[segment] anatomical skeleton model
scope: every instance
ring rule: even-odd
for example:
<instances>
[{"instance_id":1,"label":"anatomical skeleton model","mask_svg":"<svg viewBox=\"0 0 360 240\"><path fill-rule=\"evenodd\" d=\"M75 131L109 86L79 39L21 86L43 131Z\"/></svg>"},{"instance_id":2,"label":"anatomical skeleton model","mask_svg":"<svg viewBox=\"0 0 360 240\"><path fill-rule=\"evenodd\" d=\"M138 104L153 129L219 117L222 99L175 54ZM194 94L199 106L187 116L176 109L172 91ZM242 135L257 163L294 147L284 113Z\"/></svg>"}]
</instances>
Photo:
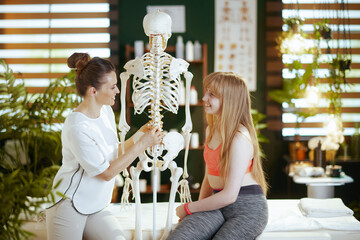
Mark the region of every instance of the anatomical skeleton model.
<instances>
[{"instance_id":1,"label":"anatomical skeleton model","mask_svg":"<svg viewBox=\"0 0 360 240\"><path fill-rule=\"evenodd\" d=\"M152 180L153 190L153 239L156 239L156 229L157 173L156 168L162 171L170 168L171 174L171 186L166 226L162 239L167 238L172 226L172 218L176 193L179 186L181 187L180 198L182 203L191 201L190 193L188 184L187 161L192 124L190 115L189 100L191 82L193 75L187 69L189 64L182 59L177 59L164 52L167 45L167 41L171 35L171 20L170 16L162 12L158 11L145 15L143 22L144 30L150 41L150 52L144 54L141 58L137 58L126 63L124 67L126 71L120 74L121 84L121 112L119 126L122 151L124 153L124 147L125 136L130 128L126 121L125 97L127 80L133 75L133 91L132 100L134 104L134 114L140 114L149 106L150 120L149 124L152 126L158 126L161 130L163 125L161 112L163 109L171 112L177 114L179 103L179 90L181 79L183 73L186 81L186 103L185 108L186 120L182 130L185 135L185 145L184 172L173 160L184 147L184 138L180 133L174 132L167 133L163 140L163 143L147 149L144 153L139 156L140 161L134 166L130 168L131 180L126 169L123 173L125 179L124 192L121 201L123 206L128 203L129 189L131 184L135 201L136 212L135 223L135 239L142 239L141 220L141 203L139 187L139 178L141 171L154 171ZM142 133L134 137L134 142L138 141ZM179 182L182 173L184 178ZM162 156L164 150L168 152Z\"/></svg>"}]
</instances>

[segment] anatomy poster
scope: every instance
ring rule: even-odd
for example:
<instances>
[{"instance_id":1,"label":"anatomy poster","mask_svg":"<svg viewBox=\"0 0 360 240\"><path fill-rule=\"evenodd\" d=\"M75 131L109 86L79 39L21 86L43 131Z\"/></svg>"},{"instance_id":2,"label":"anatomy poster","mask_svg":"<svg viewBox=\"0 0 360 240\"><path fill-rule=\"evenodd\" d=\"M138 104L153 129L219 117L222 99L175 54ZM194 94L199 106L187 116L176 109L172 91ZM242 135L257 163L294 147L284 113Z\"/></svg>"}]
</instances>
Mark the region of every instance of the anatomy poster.
<instances>
[{"instance_id":1,"label":"anatomy poster","mask_svg":"<svg viewBox=\"0 0 360 240\"><path fill-rule=\"evenodd\" d=\"M229 71L238 73L247 81L249 90L252 91L256 91L256 66L257 26L257 0L215 0L215 71L227 72Z\"/></svg>"}]
</instances>

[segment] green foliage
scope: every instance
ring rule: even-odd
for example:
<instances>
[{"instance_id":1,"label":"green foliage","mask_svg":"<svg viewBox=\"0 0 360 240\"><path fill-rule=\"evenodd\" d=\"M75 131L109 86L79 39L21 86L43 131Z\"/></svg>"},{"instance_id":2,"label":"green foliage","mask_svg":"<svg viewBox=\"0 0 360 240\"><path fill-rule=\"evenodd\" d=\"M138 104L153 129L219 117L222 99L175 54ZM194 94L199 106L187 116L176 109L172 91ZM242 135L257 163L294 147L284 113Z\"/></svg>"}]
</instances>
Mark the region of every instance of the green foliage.
<instances>
[{"instance_id":1,"label":"green foliage","mask_svg":"<svg viewBox=\"0 0 360 240\"><path fill-rule=\"evenodd\" d=\"M328 94L328 98L330 102L329 107L329 112L335 114L340 114L342 105L341 102L341 94L343 91L342 87L341 89L341 84L346 84L346 71L350 69L345 67L348 63L350 65L351 61L348 59L343 55L338 54L336 58L333 59L333 61L329 63L330 67L330 76L328 77L329 87L327 94Z\"/></svg>"},{"instance_id":2,"label":"green foliage","mask_svg":"<svg viewBox=\"0 0 360 240\"><path fill-rule=\"evenodd\" d=\"M265 158L265 154L262 149L260 143L269 143L269 142L268 138L261 133L261 130L267 127L267 124L265 123L261 123L262 120L267 116L257 111L259 110L256 109L251 109L251 113L253 121L254 126L256 130L258 140L260 149L260 156L264 158Z\"/></svg>"},{"instance_id":3,"label":"green foliage","mask_svg":"<svg viewBox=\"0 0 360 240\"><path fill-rule=\"evenodd\" d=\"M305 120L305 119L318 113L316 108L309 108L306 112L302 111L295 106L294 100L304 98L306 94L306 90L309 85L313 86L319 83L316 77L316 71L319 67L319 59L321 55L320 43L320 39L327 35L330 31L327 21L324 20L314 24L314 33L313 31L314 46L308 49L305 49L301 52L295 54L291 52L290 53L294 55L291 63L286 64L290 72L294 73L294 78L287 79L283 77L283 88L270 91L269 93L269 97L280 104L284 103L288 103L288 110L296 116L297 120L297 127L299 127L299 123ZM282 32L277 41L279 48L285 39L291 37L296 32L305 37L301 29L297 28L303 24L303 20L297 17L284 20L284 23L288 25L289 29L287 32ZM313 54L313 61L305 67L301 61L301 56L304 54ZM289 53L280 48L282 54Z\"/></svg>"},{"instance_id":4,"label":"green foliage","mask_svg":"<svg viewBox=\"0 0 360 240\"><path fill-rule=\"evenodd\" d=\"M354 212L354 217L358 220L360 221L360 198L359 198L356 200L352 201L349 205L349 206Z\"/></svg>"},{"instance_id":5,"label":"green foliage","mask_svg":"<svg viewBox=\"0 0 360 240\"><path fill-rule=\"evenodd\" d=\"M61 138L58 124L63 122L67 110L72 109L79 99L74 96L74 73L70 72L67 76L53 81L43 94L30 96L27 92L23 82L15 79L13 72L5 62L0 59L0 64L4 71L0 73L0 180L0 193L1 197L0 204L0 235L6 239L26 239L32 234L21 229L22 222L36 213L42 203L51 201L53 197L50 193L53 178L58 170L61 159Z\"/></svg>"},{"instance_id":6,"label":"green foliage","mask_svg":"<svg viewBox=\"0 0 360 240\"><path fill-rule=\"evenodd\" d=\"M298 40L306 38L308 36L302 31L301 27L304 23L303 19L299 17L293 17L291 18L283 19L285 25L287 25L287 31L283 31L279 33L277 39L276 37L277 49L278 49L280 54L287 54L285 53L297 54L298 51L302 51L306 52L309 50L305 49L297 49L298 46L293 46L294 44L297 45L300 43L299 42L295 43L294 42L290 43L289 40L292 39L298 39Z\"/></svg>"},{"instance_id":7,"label":"green foliage","mask_svg":"<svg viewBox=\"0 0 360 240\"><path fill-rule=\"evenodd\" d=\"M306 88L308 85L311 77L312 77L314 69L314 64L309 64L306 68L304 73L300 73L300 71L298 71L304 67L300 61L293 61L295 62L288 64L289 70L295 72L295 77L291 79L283 79L283 89L273 90L269 92L269 97L275 101L281 104L285 102L287 103L291 112L297 116L297 125L301 121L305 120L307 117L312 116L316 114L316 110L308 112L303 112L296 108L293 100L305 97Z\"/></svg>"},{"instance_id":8,"label":"green foliage","mask_svg":"<svg viewBox=\"0 0 360 240\"><path fill-rule=\"evenodd\" d=\"M254 126L257 132L257 137L259 142L262 143L260 142L268 143L269 141L261 132L261 130L266 128L267 126L267 124L265 123L261 123L262 120L267 116L257 111L259 110L256 109L251 109L251 113L253 120Z\"/></svg>"},{"instance_id":9,"label":"green foliage","mask_svg":"<svg viewBox=\"0 0 360 240\"><path fill-rule=\"evenodd\" d=\"M303 24L303 21L297 17L294 18L284 19L284 23L288 26L288 31L285 31L280 34L277 40L278 48L282 54L291 54L297 56L293 56L293 61L287 65L290 71L294 73L295 77L291 79L283 79L283 88L278 90L269 91L269 97L279 103L287 103L290 111L297 116L297 126L299 126L299 121L303 121L308 117L318 114L316 108L308 109L310 111L302 112L295 108L294 100L305 97L305 92L308 85L314 86L318 84L318 79L316 79L316 71L320 65L319 60L321 55L320 40L325 40L328 47L327 53L330 53L330 47L329 42L331 38L331 29L329 26L329 21L325 19L313 24L314 30L312 37L314 46L301 52L293 53L291 47L285 48L282 46L283 42L292 37L294 33L298 33L303 36L302 30L297 28ZM330 74L327 78L329 84L329 88L326 96L329 101L329 113L339 115L341 112L341 94L343 90L341 86L342 83L346 84L346 71L350 69L351 61L348 56L339 54L326 64L329 64ZM305 69L301 61L301 56L304 54L313 54L313 61Z\"/></svg>"},{"instance_id":10,"label":"green foliage","mask_svg":"<svg viewBox=\"0 0 360 240\"><path fill-rule=\"evenodd\" d=\"M327 41L331 39L331 29L329 26L329 20L327 19L323 19L323 20L313 24L315 31L314 29L313 38L318 41L319 41L322 39L328 40Z\"/></svg>"},{"instance_id":11,"label":"green foliage","mask_svg":"<svg viewBox=\"0 0 360 240\"><path fill-rule=\"evenodd\" d=\"M342 91L341 84L345 84L345 74L348 69L347 65L351 63L344 55L338 54L332 61L327 64L329 64L330 74L328 77L329 88L327 92L327 97L329 101L329 113L334 114L341 114L341 95ZM327 43L329 52L330 54L330 48L329 41L331 38L331 30L329 26L329 20L324 20L314 24L314 38L318 45L320 45L320 40L325 39Z\"/></svg>"},{"instance_id":12,"label":"green foliage","mask_svg":"<svg viewBox=\"0 0 360 240\"><path fill-rule=\"evenodd\" d=\"M286 24L289 28L289 31L294 31L294 28L298 26L300 26L304 24L304 20L301 18L297 16L296 17L288 18L283 20L285 25ZM300 30L301 32L301 29Z\"/></svg>"}]
</instances>

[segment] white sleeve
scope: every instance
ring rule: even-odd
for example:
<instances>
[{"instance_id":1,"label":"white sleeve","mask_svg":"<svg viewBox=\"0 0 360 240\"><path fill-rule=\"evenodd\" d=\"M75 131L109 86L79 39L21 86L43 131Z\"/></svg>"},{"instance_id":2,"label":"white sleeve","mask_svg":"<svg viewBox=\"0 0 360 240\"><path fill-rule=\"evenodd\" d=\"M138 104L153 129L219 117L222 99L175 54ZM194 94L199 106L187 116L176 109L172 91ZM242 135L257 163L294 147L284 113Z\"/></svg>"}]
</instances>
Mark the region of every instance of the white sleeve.
<instances>
[{"instance_id":1,"label":"white sleeve","mask_svg":"<svg viewBox=\"0 0 360 240\"><path fill-rule=\"evenodd\" d=\"M69 145L71 150L75 156L76 159L89 176L95 176L105 171L110 165L108 161L103 156L99 147L95 141L83 130L81 126L77 125L68 130L69 137L68 138L70 142Z\"/></svg>"},{"instance_id":2,"label":"white sleeve","mask_svg":"<svg viewBox=\"0 0 360 240\"><path fill-rule=\"evenodd\" d=\"M106 113L108 117L108 118L111 122L111 125L115 132L116 133L117 133L117 127L116 127L117 125L115 119L115 114L111 106L109 105L105 105ZM116 134L116 135L117 143L120 144L120 142L118 138L118 134Z\"/></svg>"}]
</instances>

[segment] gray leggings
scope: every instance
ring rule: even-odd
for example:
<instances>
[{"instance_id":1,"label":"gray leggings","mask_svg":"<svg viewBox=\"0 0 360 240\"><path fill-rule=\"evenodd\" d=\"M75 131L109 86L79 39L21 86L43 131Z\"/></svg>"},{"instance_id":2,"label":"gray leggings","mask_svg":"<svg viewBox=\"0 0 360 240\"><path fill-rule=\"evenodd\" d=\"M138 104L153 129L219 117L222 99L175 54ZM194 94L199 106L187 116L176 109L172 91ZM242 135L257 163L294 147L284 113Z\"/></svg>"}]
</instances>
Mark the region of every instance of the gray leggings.
<instances>
[{"instance_id":1,"label":"gray leggings","mask_svg":"<svg viewBox=\"0 0 360 240\"><path fill-rule=\"evenodd\" d=\"M268 221L268 212L267 201L259 185L248 185L250 186L241 187L237 201L223 208L211 211L197 212L184 218L171 233L167 240L201 240L216 239L237 240L241 239L248 240L252 240L262 233Z\"/></svg>"}]
</instances>

